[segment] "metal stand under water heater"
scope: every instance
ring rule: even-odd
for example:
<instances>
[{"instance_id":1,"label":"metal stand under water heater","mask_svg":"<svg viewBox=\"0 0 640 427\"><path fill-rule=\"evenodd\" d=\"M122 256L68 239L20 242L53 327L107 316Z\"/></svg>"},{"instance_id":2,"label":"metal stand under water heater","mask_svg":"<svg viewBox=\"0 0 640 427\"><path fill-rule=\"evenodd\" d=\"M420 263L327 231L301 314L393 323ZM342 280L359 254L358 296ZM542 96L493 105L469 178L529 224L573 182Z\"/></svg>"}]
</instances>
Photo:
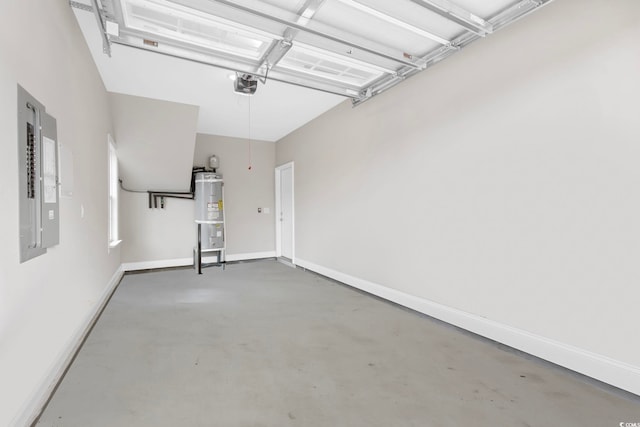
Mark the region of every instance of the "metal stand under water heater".
<instances>
[{"instance_id":1,"label":"metal stand under water heater","mask_svg":"<svg viewBox=\"0 0 640 427\"><path fill-rule=\"evenodd\" d=\"M203 265L208 266L216 265L224 267L225 259L225 226L223 180L221 176L210 172L197 172L195 176L195 221L197 225L197 246L194 252L194 266L200 275L202 272L202 256L216 256L216 262Z\"/></svg>"}]
</instances>

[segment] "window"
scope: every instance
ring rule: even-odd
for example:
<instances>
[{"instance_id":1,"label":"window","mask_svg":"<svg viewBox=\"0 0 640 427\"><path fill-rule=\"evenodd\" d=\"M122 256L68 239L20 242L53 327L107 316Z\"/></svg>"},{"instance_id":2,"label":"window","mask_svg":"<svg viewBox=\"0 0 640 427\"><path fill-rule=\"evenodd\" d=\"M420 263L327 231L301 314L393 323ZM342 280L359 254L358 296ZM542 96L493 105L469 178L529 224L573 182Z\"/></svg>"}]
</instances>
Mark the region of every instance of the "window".
<instances>
[{"instance_id":1,"label":"window","mask_svg":"<svg viewBox=\"0 0 640 427\"><path fill-rule=\"evenodd\" d=\"M109 248L114 248L120 243L118 229L118 200L119 186L118 165L118 161L115 143L110 134L108 136L109 190Z\"/></svg>"}]
</instances>

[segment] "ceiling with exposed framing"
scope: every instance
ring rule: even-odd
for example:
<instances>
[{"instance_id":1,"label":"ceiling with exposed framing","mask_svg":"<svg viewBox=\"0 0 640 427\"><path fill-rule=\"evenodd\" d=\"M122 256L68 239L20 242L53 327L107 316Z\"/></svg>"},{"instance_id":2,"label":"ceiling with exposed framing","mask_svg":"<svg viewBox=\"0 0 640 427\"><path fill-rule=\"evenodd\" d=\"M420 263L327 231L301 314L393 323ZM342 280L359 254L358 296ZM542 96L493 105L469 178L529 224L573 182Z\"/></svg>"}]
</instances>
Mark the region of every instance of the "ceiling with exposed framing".
<instances>
[{"instance_id":1,"label":"ceiling with exposed framing","mask_svg":"<svg viewBox=\"0 0 640 427\"><path fill-rule=\"evenodd\" d=\"M197 105L201 107L198 132L266 140L277 140L345 99L349 99L356 106L455 53L474 41L491 34L551 1L546 0L164 0L84 0L70 2L107 88L111 91ZM232 78L251 76L259 82L256 93L249 97L234 92Z\"/></svg>"}]
</instances>

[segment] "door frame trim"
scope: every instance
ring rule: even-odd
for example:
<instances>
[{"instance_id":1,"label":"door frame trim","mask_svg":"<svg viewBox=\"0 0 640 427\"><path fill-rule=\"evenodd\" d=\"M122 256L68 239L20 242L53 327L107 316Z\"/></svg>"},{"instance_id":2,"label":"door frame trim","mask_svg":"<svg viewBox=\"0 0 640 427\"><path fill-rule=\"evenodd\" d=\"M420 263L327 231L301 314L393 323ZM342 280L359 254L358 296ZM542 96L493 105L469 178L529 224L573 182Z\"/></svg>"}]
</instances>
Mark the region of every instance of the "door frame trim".
<instances>
[{"instance_id":1,"label":"door frame trim","mask_svg":"<svg viewBox=\"0 0 640 427\"><path fill-rule=\"evenodd\" d=\"M276 242L276 256L281 258L282 254L281 239L282 241L282 230L281 223L279 219L280 215L281 201L281 174L283 170L291 168L291 182L292 218L292 247L292 254L291 261L295 266L295 171L294 162L292 161L283 164L275 168L275 210L274 214L275 220Z\"/></svg>"}]
</instances>

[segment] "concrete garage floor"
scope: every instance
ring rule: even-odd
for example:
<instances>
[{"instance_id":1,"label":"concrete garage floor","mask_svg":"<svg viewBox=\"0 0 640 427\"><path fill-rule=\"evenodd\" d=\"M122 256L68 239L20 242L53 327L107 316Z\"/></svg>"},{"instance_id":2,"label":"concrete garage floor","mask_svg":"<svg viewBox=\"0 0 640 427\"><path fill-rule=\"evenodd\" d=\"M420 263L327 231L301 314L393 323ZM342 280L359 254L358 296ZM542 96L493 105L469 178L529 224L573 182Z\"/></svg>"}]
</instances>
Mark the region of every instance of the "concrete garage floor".
<instances>
[{"instance_id":1,"label":"concrete garage floor","mask_svg":"<svg viewBox=\"0 0 640 427\"><path fill-rule=\"evenodd\" d=\"M364 426L476 426L619 426L621 422L640 422L640 399L530 357L524 357L498 345L302 270L295 270L272 260L205 269L202 277L187 269L126 275L41 418L37 426L91 427L96 426L253 426Z\"/></svg>"}]
</instances>

